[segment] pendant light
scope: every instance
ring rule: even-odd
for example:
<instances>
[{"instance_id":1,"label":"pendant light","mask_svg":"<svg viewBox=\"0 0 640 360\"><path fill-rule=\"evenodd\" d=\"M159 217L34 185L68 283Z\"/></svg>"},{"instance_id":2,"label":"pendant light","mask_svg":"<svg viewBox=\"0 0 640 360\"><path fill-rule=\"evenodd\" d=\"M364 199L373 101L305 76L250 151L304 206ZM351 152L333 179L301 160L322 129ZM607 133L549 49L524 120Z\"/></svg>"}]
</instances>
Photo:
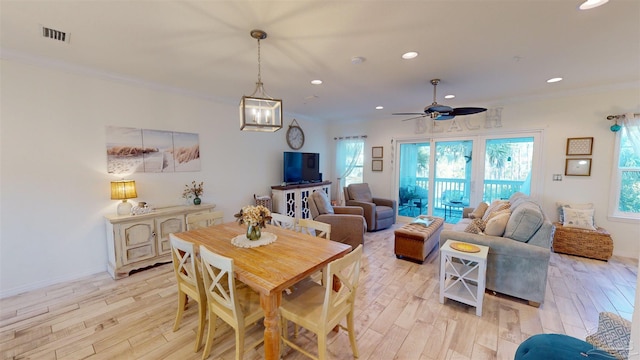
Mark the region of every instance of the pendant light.
<instances>
[{"instance_id":1,"label":"pendant light","mask_svg":"<svg viewBox=\"0 0 640 360\"><path fill-rule=\"evenodd\" d=\"M267 38L267 33L261 30L251 30L250 36L258 41L258 80L254 92L249 96L243 96L240 102L239 111L240 109L240 131L249 131L274 132L282 128L283 121L282 116L282 100L273 98L267 95L264 89L264 85L261 80L261 70L260 41Z\"/></svg>"}]
</instances>

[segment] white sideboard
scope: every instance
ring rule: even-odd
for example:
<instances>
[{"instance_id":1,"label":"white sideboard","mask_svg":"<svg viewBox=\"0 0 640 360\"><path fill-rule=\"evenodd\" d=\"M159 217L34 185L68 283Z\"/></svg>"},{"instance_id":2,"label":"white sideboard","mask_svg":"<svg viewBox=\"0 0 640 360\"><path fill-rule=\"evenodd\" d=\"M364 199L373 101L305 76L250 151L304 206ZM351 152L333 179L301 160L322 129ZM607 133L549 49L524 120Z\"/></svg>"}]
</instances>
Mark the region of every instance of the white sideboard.
<instances>
[{"instance_id":1,"label":"white sideboard","mask_svg":"<svg viewBox=\"0 0 640 360\"><path fill-rule=\"evenodd\" d=\"M186 227L186 215L190 213L209 212L214 208L215 204L200 204L202 205L178 206L160 208L150 213L138 215L109 215L105 216L108 253L108 272L114 279L118 279L129 276L130 272L157 264L171 261L169 234L185 231Z\"/></svg>"},{"instance_id":2,"label":"white sideboard","mask_svg":"<svg viewBox=\"0 0 640 360\"><path fill-rule=\"evenodd\" d=\"M272 186L273 210L278 213L297 218L310 218L311 216L308 204L309 196L315 191L323 191L330 196L330 181L324 181L326 182L304 184L281 186Z\"/></svg>"}]
</instances>

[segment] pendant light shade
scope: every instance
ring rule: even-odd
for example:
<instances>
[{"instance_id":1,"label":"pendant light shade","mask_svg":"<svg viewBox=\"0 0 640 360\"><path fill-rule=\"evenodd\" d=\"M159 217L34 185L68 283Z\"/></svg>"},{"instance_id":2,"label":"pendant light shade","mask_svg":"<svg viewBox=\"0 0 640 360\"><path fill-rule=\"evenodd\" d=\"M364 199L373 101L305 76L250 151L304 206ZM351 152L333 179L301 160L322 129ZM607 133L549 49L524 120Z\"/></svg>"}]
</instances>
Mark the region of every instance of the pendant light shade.
<instances>
[{"instance_id":1,"label":"pendant light shade","mask_svg":"<svg viewBox=\"0 0 640 360\"><path fill-rule=\"evenodd\" d=\"M267 95L264 89L264 85L261 80L260 40L264 40L267 36L266 32L259 30L252 30L250 33L253 38L257 39L258 43L258 80L254 91L251 95L242 97L239 105L240 115L240 131L249 131L274 132L282 128L283 121L282 114L282 100L273 98Z\"/></svg>"}]
</instances>

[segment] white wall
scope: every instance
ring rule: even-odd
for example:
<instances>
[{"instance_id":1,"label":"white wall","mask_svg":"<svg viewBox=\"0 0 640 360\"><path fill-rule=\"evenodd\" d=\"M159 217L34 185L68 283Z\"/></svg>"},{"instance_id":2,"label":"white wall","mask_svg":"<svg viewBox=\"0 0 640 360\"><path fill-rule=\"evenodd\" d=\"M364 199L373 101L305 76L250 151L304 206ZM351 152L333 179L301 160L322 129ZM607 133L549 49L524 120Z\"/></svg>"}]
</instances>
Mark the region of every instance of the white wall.
<instances>
[{"instance_id":1,"label":"white wall","mask_svg":"<svg viewBox=\"0 0 640 360\"><path fill-rule=\"evenodd\" d=\"M484 134L496 134L503 132L533 129L541 129L543 133L543 157L542 192L539 197L548 216L556 218L555 201L594 203L596 223L609 231L614 241L614 254L626 257L638 258L640 250L640 224L616 221L607 218L612 159L616 135L609 130L611 123L605 120L606 115L640 111L640 89L636 88L608 89L595 93L576 94L553 98L522 101L503 105L501 128L484 129L484 114L471 115L437 123L446 130L435 136L454 136ZM395 197L392 184L394 171L391 139L429 137L429 133L415 134L415 121L401 121L402 117L390 117L384 121L353 123L331 127L330 136L367 135L365 150L365 181L370 184L374 193L380 196ZM569 137L594 137L591 177L564 176L566 142ZM371 172L371 146L384 146L384 172ZM467 130L463 124L462 131L455 130L447 131L454 120L464 121L469 117L472 124L482 126L477 130ZM552 174L563 174L563 182L552 181Z\"/></svg>"},{"instance_id":2,"label":"white wall","mask_svg":"<svg viewBox=\"0 0 640 360\"><path fill-rule=\"evenodd\" d=\"M132 201L144 201L157 206L184 204L181 194L184 186L193 180L204 181L204 202L212 202L225 212L225 219L231 221L240 207L253 202L253 194L270 194L270 186L279 184L282 180L282 152L290 150L286 145L285 131L292 118L285 115L285 128L275 133L239 132L237 102L226 104L151 87L147 85L108 78L65 67L36 64L3 59L1 63L0 160L0 297L107 270L107 248L103 215L116 212L117 202L110 200L109 182L119 177L107 174L106 161L105 129L107 125L199 133L201 150L201 171L184 173L139 173L127 177L136 181L139 197ZM328 137L325 127L297 118L308 136L301 151L327 153ZM327 175L331 164L321 155L321 171Z\"/></svg>"}]
</instances>

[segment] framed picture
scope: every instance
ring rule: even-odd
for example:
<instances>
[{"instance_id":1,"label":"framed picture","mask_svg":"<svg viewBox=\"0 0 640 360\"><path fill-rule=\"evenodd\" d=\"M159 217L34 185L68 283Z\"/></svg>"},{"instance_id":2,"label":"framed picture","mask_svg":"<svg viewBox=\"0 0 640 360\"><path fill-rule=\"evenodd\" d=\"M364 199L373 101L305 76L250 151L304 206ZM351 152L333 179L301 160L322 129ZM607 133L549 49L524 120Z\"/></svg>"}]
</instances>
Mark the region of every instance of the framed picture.
<instances>
[{"instance_id":1,"label":"framed picture","mask_svg":"<svg viewBox=\"0 0 640 360\"><path fill-rule=\"evenodd\" d=\"M383 171L383 161L381 160L372 160L372 171Z\"/></svg>"},{"instance_id":2,"label":"framed picture","mask_svg":"<svg viewBox=\"0 0 640 360\"><path fill-rule=\"evenodd\" d=\"M383 147L381 146L377 147L372 147L372 158L383 158Z\"/></svg>"},{"instance_id":3,"label":"framed picture","mask_svg":"<svg viewBox=\"0 0 640 360\"><path fill-rule=\"evenodd\" d=\"M591 159L586 158L578 159L571 159L567 158L565 168L565 176L590 176L591 166Z\"/></svg>"},{"instance_id":4,"label":"framed picture","mask_svg":"<svg viewBox=\"0 0 640 360\"><path fill-rule=\"evenodd\" d=\"M592 153L593 141L593 137L584 137L582 138L568 138L567 141L566 151L566 155L591 155Z\"/></svg>"}]
</instances>

